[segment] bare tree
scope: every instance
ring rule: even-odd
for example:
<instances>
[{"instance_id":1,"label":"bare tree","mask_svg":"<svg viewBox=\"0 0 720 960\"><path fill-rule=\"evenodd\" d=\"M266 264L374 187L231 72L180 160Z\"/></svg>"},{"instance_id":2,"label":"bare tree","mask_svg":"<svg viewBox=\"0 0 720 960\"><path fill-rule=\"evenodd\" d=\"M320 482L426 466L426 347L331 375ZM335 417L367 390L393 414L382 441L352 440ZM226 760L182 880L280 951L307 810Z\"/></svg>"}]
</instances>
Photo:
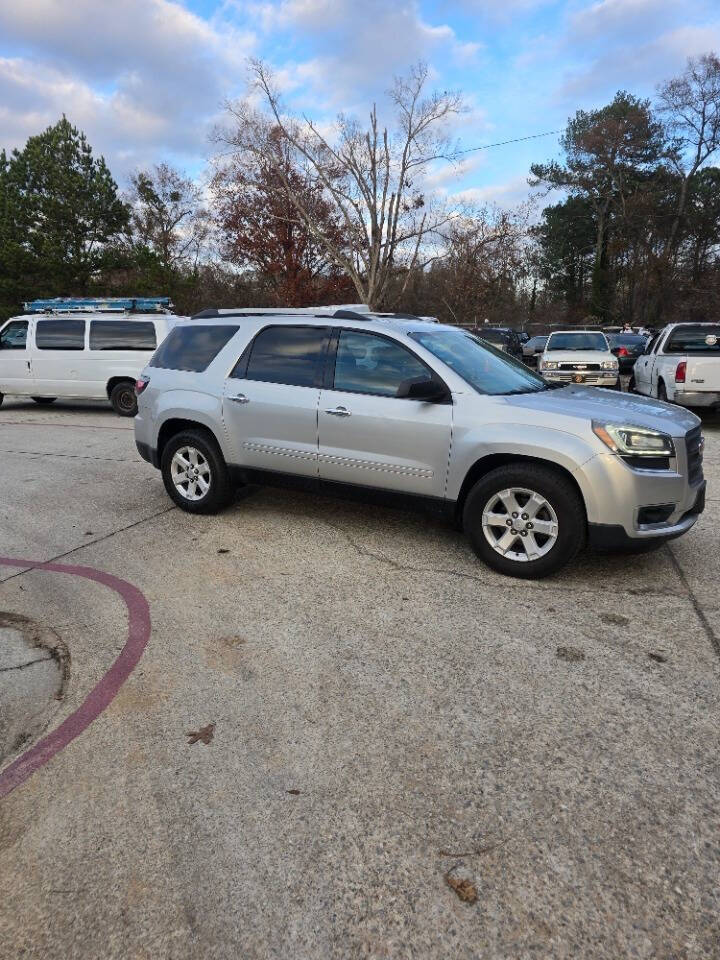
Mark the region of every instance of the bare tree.
<instances>
[{"instance_id":1,"label":"bare tree","mask_svg":"<svg viewBox=\"0 0 720 960\"><path fill-rule=\"evenodd\" d=\"M451 92L424 94L429 72L423 63L413 68L406 79L397 79L389 95L397 120L397 130L392 134L380 122L374 105L365 128L352 118L341 115L332 134L326 133L310 117L296 118L287 115L267 66L259 61L251 61L254 90L262 98L263 110L256 110L249 100L227 105L233 128L218 134L218 139L240 152L256 155L271 169L280 189L286 192L298 221L325 249L332 262L349 276L361 301L376 309L387 299L392 278L405 275L396 296L402 296L411 275L437 257L436 237L455 216L427 197L422 182L434 161L454 159L446 129L447 121L463 109L460 94ZM291 149L303 183L315 182L336 214L342 230L342 244L326 228L326 223L306 201L307 191L298 191L288 172L286 145Z\"/></svg>"},{"instance_id":2,"label":"bare tree","mask_svg":"<svg viewBox=\"0 0 720 960\"><path fill-rule=\"evenodd\" d=\"M680 237L680 226L686 210L690 182L697 172L720 147L720 58L713 52L694 58L689 58L684 74L661 85L658 92L659 112L667 117L668 129L673 138L669 154L670 161L680 179L680 185L674 219L666 244L665 257L670 258L676 250Z\"/></svg>"},{"instance_id":3,"label":"bare tree","mask_svg":"<svg viewBox=\"0 0 720 960\"><path fill-rule=\"evenodd\" d=\"M147 171L138 171L131 177L131 190L129 198L131 206L131 225L135 239L155 253L164 271L168 272L177 268L196 269L210 232L209 218L203 204L202 190L197 184L166 163L162 163Z\"/></svg>"}]
</instances>

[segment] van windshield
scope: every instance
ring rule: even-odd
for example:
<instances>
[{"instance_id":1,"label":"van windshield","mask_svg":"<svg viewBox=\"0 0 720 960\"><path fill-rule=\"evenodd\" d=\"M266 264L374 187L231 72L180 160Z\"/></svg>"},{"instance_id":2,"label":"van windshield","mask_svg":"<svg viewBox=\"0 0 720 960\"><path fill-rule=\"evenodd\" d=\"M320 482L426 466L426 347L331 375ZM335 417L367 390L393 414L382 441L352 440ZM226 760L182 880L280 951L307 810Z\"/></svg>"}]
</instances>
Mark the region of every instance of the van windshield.
<instances>
[{"instance_id":1,"label":"van windshield","mask_svg":"<svg viewBox=\"0 0 720 960\"><path fill-rule=\"evenodd\" d=\"M480 394L491 395L504 395L537 392L548 389L543 379L517 360L467 331L441 329L409 332L409 336L448 366Z\"/></svg>"}]
</instances>

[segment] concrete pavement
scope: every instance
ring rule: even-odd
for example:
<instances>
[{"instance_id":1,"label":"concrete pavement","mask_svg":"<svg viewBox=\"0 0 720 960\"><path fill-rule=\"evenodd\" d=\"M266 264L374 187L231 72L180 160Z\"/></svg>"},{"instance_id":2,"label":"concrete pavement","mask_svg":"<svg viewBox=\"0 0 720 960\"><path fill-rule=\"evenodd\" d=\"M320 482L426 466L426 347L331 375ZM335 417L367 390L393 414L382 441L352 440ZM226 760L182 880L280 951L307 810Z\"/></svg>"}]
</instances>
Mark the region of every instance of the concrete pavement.
<instances>
[{"instance_id":1,"label":"concrete pavement","mask_svg":"<svg viewBox=\"0 0 720 960\"><path fill-rule=\"evenodd\" d=\"M534 583L507 580L479 565L461 535L437 521L389 510L269 490L251 492L220 517L190 517L170 507L158 474L135 455L130 424L99 408L6 403L0 410L1 462L0 555L91 567L121 577L140 589L150 605L153 632L142 658L99 718L0 803L0 954L35 958L436 957L720 957L720 729L715 476L720 475L720 429L707 421L709 510L692 533L655 554L638 557L584 557L557 579ZM72 671L57 721L76 710L107 672L128 638L123 600L101 584L57 572L0 568L0 608L51 627L69 647ZM476 891L475 900L458 897L458 878ZM208 744L187 736L215 724Z\"/></svg>"}]
</instances>

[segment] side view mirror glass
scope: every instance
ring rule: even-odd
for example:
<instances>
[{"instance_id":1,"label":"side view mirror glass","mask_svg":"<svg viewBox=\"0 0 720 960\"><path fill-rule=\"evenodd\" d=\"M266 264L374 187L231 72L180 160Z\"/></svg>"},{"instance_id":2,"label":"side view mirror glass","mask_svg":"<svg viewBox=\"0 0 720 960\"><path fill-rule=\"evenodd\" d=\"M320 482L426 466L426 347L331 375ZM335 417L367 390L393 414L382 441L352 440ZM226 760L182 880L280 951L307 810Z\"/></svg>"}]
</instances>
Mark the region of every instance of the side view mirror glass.
<instances>
[{"instance_id":1,"label":"side view mirror glass","mask_svg":"<svg viewBox=\"0 0 720 960\"><path fill-rule=\"evenodd\" d=\"M444 386L433 378L415 378L402 381L399 386L396 395L397 398L404 398L429 402L442 402L446 400L448 395Z\"/></svg>"}]
</instances>

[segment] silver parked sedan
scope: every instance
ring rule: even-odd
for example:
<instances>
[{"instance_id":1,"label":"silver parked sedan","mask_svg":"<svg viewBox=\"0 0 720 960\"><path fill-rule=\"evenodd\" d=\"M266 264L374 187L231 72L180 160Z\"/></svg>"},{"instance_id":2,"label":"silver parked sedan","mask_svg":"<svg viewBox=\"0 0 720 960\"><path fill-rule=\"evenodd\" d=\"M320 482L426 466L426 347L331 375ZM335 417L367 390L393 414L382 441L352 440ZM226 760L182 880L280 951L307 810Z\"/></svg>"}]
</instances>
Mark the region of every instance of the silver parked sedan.
<instances>
[{"instance_id":1,"label":"silver parked sedan","mask_svg":"<svg viewBox=\"0 0 720 960\"><path fill-rule=\"evenodd\" d=\"M177 327L158 349L137 385L139 412L134 425L139 454L161 470L167 493L186 512L213 513L230 502L234 485L259 481L357 492L436 509L462 524L478 556L502 573L534 579L555 572L574 557L587 541L598 547L645 550L690 530L704 506L701 423L692 413L658 401L581 386L554 387L519 362L465 330L421 320L321 308L306 311L212 310Z\"/></svg>"}]
</instances>

